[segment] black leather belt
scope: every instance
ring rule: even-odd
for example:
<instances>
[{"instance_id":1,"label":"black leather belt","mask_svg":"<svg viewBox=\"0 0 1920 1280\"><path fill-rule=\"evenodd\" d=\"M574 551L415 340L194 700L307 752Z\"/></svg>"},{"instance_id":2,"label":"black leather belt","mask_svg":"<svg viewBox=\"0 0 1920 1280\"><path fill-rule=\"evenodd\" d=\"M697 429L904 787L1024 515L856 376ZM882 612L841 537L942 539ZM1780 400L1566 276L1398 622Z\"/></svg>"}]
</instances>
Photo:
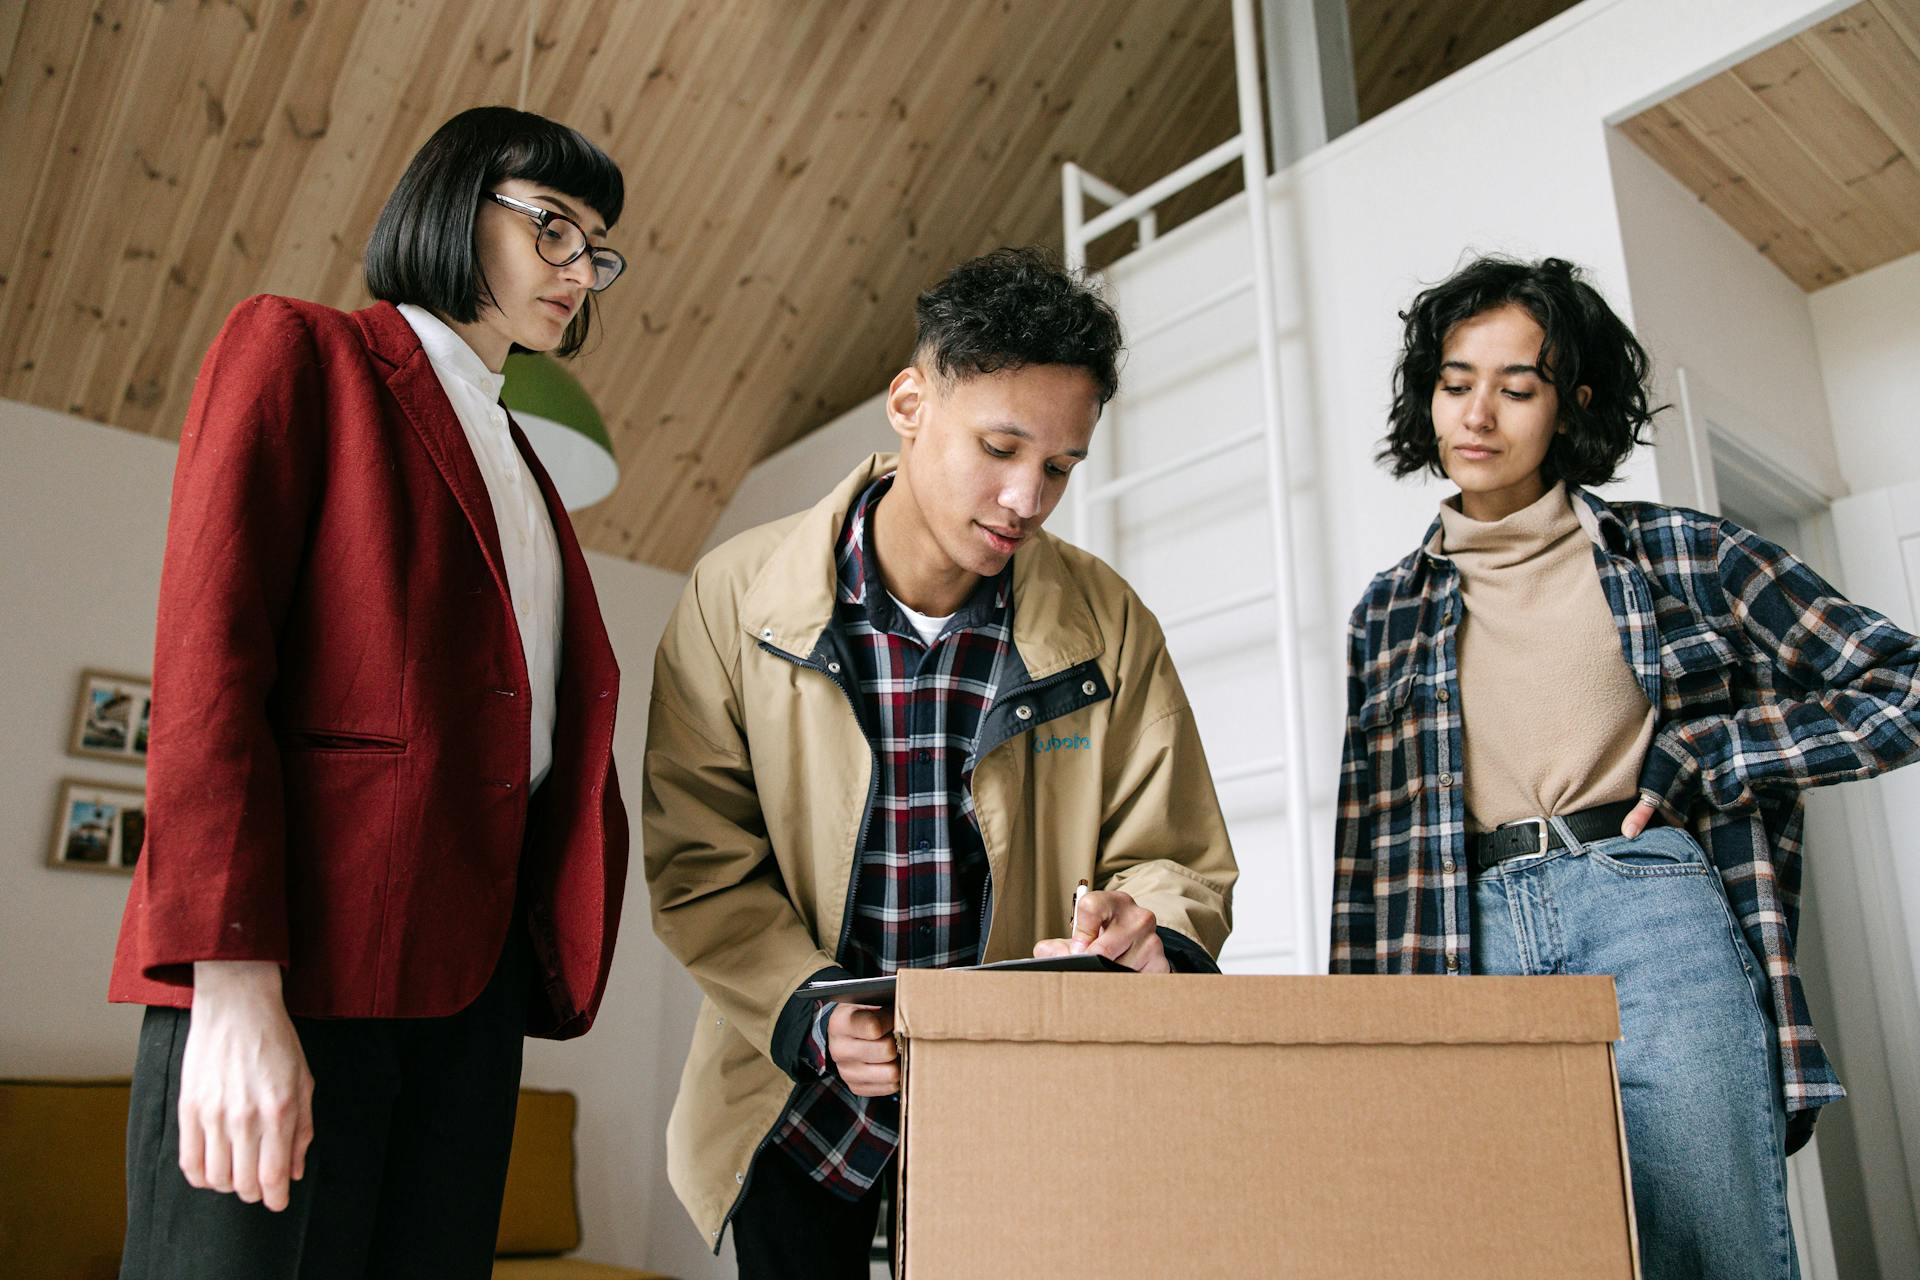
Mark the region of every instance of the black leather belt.
<instances>
[{"instance_id":1,"label":"black leather belt","mask_svg":"<svg viewBox=\"0 0 1920 1280\"><path fill-rule=\"evenodd\" d=\"M1545 818L1534 817L1503 824L1492 831L1467 836L1471 866L1478 872L1515 857L1542 854L1566 846L1562 836ZM1631 800L1606 804L1559 816L1581 843L1620 837L1622 823L1639 802ZM1663 821L1656 810L1648 826L1660 825Z\"/></svg>"}]
</instances>

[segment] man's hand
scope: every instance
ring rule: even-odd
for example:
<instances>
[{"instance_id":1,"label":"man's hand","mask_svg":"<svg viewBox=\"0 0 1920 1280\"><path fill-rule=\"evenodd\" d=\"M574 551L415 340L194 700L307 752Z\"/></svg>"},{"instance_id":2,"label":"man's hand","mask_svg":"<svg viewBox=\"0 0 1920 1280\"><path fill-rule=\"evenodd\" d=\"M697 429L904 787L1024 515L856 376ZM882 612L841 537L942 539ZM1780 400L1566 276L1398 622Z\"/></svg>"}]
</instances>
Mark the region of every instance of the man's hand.
<instances>
[{"instance_id":1,"label":"man's hand","mask_svg":"<svg viewBox=\"0 0 1920 1280\"><path fill-rule=\"evenodd\" d=\"M1093 891L1082 897L1074 918L1072 939L1045 939L1035 945L1033 953L1037 958L1093 952L1140 972L1167 973L1172 971L1157 930L1155 913L1140 906L1124 891Z\"/></svg>"},{"instance_id":2,"label":"man's hand","mask_svg":"<svg viewBox=\"0 0 1920 1280\"><path fill-rule=\"evenodd\" d=\"M178 1114L180 1134L179 1165L190 1186L237 1194L241 1199L279 1212L289 1203L291 1181L302 1178L312 1135L312 1077L283 1000L279 966L268 961L196 962L188 1038L182 1063Z\"/></svg>"},{"instance_id":3,"label":"man's hand","mask_svg":"<svg viewBox=\"0 0 1920 1280\"><path fill-rule=\"evenodd\" d=\"M828 1018L827 1048L839 1077L855 1095L869 1097L887 1096L899 1092L901 1078L896 1044L893 1035L893 1014L891 1009L840 1003Z\"/></svg>"}]
</instances>

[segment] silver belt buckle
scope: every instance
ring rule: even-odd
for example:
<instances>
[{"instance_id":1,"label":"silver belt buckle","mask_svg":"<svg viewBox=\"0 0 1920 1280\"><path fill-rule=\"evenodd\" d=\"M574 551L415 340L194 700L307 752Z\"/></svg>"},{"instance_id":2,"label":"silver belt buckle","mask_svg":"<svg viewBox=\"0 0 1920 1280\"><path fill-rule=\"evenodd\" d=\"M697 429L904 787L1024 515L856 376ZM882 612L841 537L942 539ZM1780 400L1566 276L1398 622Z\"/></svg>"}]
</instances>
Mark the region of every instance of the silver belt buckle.
<instances>
[{"instance_id":1,"label":"silver belt buckle","mask_svg":"<svg viewBox=\"0 0 1920 1280\"><path fill-rule=\"evenodd\" d=\"M1504 831L1509 828L1532 824L1538 829L1538 847L1529 854L1523 853L1510 856L1541 856L1549 851L1549 832L1548 819L1537 816L1500 823L1496 829Z\"/></svg>"}]
</instances>

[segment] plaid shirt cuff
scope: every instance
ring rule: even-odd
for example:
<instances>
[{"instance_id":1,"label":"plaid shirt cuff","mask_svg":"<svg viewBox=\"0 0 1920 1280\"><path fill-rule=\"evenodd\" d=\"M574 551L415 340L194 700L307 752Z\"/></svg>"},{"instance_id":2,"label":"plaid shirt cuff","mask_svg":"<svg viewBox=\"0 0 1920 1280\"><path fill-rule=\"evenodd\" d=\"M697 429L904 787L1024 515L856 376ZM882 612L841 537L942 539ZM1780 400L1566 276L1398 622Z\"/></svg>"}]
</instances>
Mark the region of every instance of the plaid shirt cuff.
<instances>
[{"instance_id":1,"label":"plaid shirt cuff","mask_svg":"<svg viewBox=\"0 0 1920 1280\"><path fill-rule=\"evenodd\" d=\"M797 1064L801 1073L808 1073L821 1078L837 1078L837 1071L828 1052L828 1024L833 1012L837 1007L837 1002L824 1002L813 1019L808 1034L801 1042Z\"/></svg>"},{"instance_id":2,"label":"plaid shirt cuff","mask_svg":"<svg viewBox=\"0 0 1920 1280\"><path fill-rule=\"evenodd\" d=\"M1638 788L1642 796L1656 800L1664 816L1672 823L1683 826L1692 801L1699 791L1701 767L1678 730L1683 726L1674 724L1660 731L1651 743L1642 769Z\"/></svg>"}]
</instances>

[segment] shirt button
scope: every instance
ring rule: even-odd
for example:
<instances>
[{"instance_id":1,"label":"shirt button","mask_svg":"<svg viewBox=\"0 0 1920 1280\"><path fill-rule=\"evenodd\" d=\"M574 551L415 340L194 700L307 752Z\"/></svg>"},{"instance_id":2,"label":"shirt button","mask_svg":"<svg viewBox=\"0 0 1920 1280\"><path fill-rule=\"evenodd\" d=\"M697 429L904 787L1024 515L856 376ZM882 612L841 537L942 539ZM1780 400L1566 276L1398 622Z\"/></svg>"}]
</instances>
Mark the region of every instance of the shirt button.
<instances>
[{"instance_id":1,"label":"shirt button","mask_svg":"<svg viewBox=\"0 0 1920 1280\"><path fill-rule=\"evenodd\" d=\"M1438 781L1443 788L1452 786L1454 776L1449 773L1442 773L1439 777Z\"/></svg>"},{"instance_id":2,"label":"shirt button","mask_svg":"<svg viewBox=\"0 0 1920 1280\"><path fill-rule=\"evenodd\" d=\"M1443 872L1452 873L1455 868L1455 860L1450 856L1445 856L1442 861Z\"/></svg>"},{"instance_id":3,"label":"shirt button","mask_svg":"<svg viewBox=\"0 0 1920 1280\"><path fill-rule=\"evenodd\" d=\"M1445 626L1450 624L1453 616L1451 610L1447 610L1441 615L1440 622L1440 626Z\"/></svg>"},{"instance_id":4,"label":"shirt button","mask_svg":"<svg viewBox=\"0 0 1920 1280\"><path fill-rule=\"evenodd\" d=\"M930 935L932 931L931 925L925 924L918 925L918 933L924 937Z\"/></svg>"},{"instance_id":5,"label":"shirt button","mask_svg":"<svg viewBox=\"0 0 1920 1280\"><path fill-rule=\"evenodd\" d=\"M1015 714L1017 718L1023 721L1030 720L1034 714L1031 706L1022 704L1015 709Z\"/></svg>"},{"instance_id":6,"label":"shirt button","mask_svg":"<svg viewBox=\"0 0 1920 1280\"><path fill-rule=\"evenodd\" d=\"M1449 690L1442 689L1437 692L1437 700L1442 703L1446 703L1450 701L1450 695Z\"/></svg>"},{"instance_id":7,"label":"shirt button","mask_svg":"<svg viewBox=\"0 0 1920 1280\"><path fill-rule=\"evenodd\" d=\"M1457 972L1459 968L1459 961L1458 956L1450 952L1446 957L1445 965L1448 972Z\"/></svg>"},{"instance_id":8,"label":"shirt button","mask_svg":"<svg viewBox=\"0 0 1920 1280\"><path fill-rule=\"evenodd\" d=\"M926 750L922 750L917 753L918 760L922 763L926 763L932 761L932 753Z\"/></svg>"},{"instance_id":9,"label":"shirt button","mask_svg":"<svg viewBox=\"0 0 1920 1280\"><path fill-rule=\"evenodd\" d=\"M930 841L924 839L918 842L917 848L919 852L925 853L930 850Z\"/></svg>"},{"instance_id":10,"label":"shirt button","mask_svg":"<svg viewBox=\"0 0 1920 1280\"><path fill-rule=\"evenodd\" d=\"M744 1171L737 1171L735 1176L737 1184L744 1184L745 1176Z\"/></svg>"}]
</instances>

